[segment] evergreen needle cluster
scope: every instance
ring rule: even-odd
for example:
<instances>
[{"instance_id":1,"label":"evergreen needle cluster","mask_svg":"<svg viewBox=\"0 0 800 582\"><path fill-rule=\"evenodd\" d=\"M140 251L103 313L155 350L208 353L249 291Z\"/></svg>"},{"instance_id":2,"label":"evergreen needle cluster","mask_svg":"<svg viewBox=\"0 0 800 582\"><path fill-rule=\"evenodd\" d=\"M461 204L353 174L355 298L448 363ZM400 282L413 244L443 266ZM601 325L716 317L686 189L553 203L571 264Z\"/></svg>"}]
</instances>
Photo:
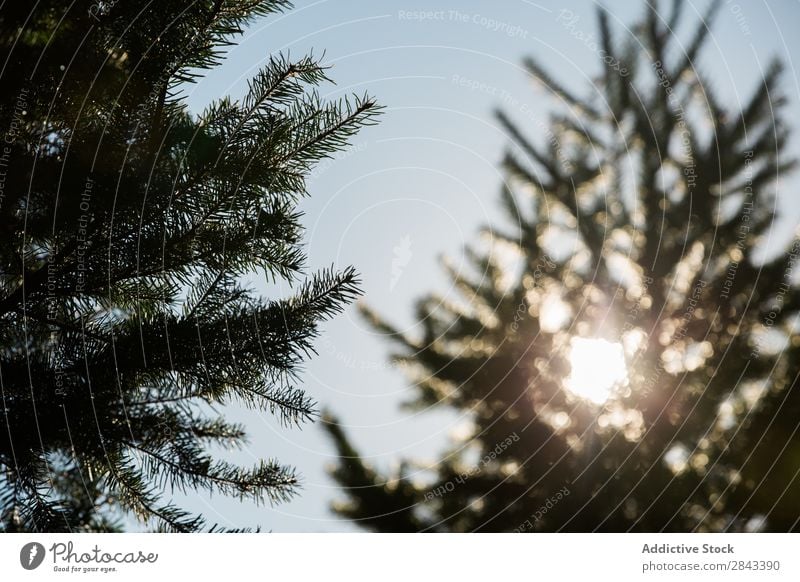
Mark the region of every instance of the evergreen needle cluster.
<instances>
[{"instance_id":1,"label":"evergreen needle cluster","mask_svg":"<svg viewBox=\"0 0 800 582\"><path fill-rule=\"evenodd\" d=\"M336 314L359 293L357 273L350 267L305 274L298 200L305 195L305 180L316 163L340 150L359 129L372 123L379 108L368 95L326 102L315 89L329 81L326 68L317 57L271 56L251 81L243 99L219 98L197 115L189 112L182 98L185 87L216 65L247 23L289 7L281 0L221 0L66 3L48 0L36 3L5 3L0 11L2 170L0 205L0 529L7 531L105 531L119 528L127 515L160 530L186 532L209 528L203 519L173 501L174 494L203 490L256 503L284 501L295 493L299 479L292 468L270 458L242 468L209 451L241 447L246 441L245 428L225 420L225 405L242 405L274 413L286 424L305 422L315 415L314 402L297 383L297 367L311 354L319 323ZM242 282L254 274L293 285L285 298L266 299Z\"/></svg>"}]
</instances>

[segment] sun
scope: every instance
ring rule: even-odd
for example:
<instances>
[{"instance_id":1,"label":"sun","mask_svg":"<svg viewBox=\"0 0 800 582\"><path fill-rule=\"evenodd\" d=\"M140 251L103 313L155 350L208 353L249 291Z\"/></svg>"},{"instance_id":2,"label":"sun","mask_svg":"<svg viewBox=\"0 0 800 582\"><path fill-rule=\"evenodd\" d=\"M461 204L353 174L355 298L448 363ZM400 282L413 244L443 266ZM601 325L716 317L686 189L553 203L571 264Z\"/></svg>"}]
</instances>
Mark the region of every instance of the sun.
<instances>
[{"instance_id":1,"label":"sun","mask_svg":"<svg viewBox=\"0 0 800 582\"><path fill-rule=\"evenodd\" d=\"M626 382L628 377L623 347L621 343L615 343L602 339L592 339L575 337L571 339L568 358L571 366L571 372L566 381L566 386L569 391L578 396L596 404L603 404L612 396L615 387Z\"/></svg>"}]
</instances>

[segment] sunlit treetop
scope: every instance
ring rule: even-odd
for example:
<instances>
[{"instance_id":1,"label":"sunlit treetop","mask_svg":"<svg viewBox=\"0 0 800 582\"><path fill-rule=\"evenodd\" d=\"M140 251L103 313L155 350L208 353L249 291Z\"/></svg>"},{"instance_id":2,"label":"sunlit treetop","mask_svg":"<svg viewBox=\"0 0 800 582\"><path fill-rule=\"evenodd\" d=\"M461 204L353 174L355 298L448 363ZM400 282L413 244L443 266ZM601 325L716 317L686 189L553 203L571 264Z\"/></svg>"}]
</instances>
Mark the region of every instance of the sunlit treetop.
<instances>
[{"instance_id":1,"label":"sunlit treetop","mask_svg":"<svg viewBox=\"0 0 800 582\"><path fill-rule=\"evenodd\" d=\"M506 531L745 530L756 526L778 531L797 529L800 516L799 450L793 437L800 411L800 392L794 386L800 367L795 319L800 303L797 262L800 242L780 240L765 262L755 259L775 218L774 193L778 178L796 164L785 150L788 131L779 82L781 63L768 63L741 106L719 95L698 63L720 3L714 3L701 20L682 13L685 3L678 1L667 7L646 5L643 17L626 29L612 30L605 9L597 9L598 45L620 68L602 63L587 99L574 93L533 56L524 62L532 78L554 97L549 129L519 126L501 110L497 118L510 139L500 200L508 220L483 231L488 243L465 250L473 269L463 272L444 264L459 297L431 294L417 301L415 315L423 330L418 336L406 335L369 309L365 315L397 348L393 358L411 372L416 408L450 407L469 423L435 464L404 461L399 472L385 475L363 463L340 427L330 427L342 459L333 475L348 491L336 510L365 527L379 530ZM570 491L546 516L522 526L564 486ZM495 458L485 457L514 433L521 438ZM508 269L509 248L517 256Z\"/></svg>"}]
</instances>

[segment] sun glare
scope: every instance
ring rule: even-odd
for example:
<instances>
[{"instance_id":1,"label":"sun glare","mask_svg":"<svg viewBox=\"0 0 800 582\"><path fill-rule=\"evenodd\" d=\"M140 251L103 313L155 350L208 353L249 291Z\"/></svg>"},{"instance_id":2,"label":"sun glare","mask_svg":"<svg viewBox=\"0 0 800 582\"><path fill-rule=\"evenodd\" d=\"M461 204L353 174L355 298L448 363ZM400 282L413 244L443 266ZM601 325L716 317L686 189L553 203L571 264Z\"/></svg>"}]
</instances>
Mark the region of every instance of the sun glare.
<instances>
[{"instance_id":1,"label":"sun glare","mask_svg":"<svg viewBox=\"0 0 800 582\"><path fill-rule=\"evenodd\" d=\"M618 384L623 383L628 379L623 347L620 343L613 343L603 339L576 338L571 339L570 346L569 359L571 367L571 373L566 382L566 386L573 394L597 404L601 404L607 401Z\"/></svg>"}]
</instances>

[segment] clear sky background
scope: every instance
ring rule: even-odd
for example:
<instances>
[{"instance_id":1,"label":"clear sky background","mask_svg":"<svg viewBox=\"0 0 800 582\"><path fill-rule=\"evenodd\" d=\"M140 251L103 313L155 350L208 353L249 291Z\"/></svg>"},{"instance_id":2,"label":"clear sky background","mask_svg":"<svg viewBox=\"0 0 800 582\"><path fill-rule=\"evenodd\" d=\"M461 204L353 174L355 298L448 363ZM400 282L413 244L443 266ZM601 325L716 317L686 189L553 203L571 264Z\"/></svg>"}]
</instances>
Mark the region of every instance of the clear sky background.
<instances>
[{"instance_id":1,"label":"clear sky background","mask_svg":"<svg viewBox=\"0 0 800 582\"><path fill-rule=\"evenodd\" d=\"M337 84L320 88L323 97L332 99L367 91L387 107L379 125L363 130L339 159L323 162L310 179L310 197L303 202L309 271L331 265L355 265L363 277L364 301L405 330L413 327L413 301L427 291L449 292L449 282L438 266L443 254L462 266L464 244L475 242L479 226L498 221L497 195L503 178L498 165L508 140L491 115L500 106L537 142L544 143L547 114L558 104L546 88L533 84L520 65L524 56L533 55L567 86L585 94L603 66L591 46L575 37L596 35L594 2L587 0L569 2L512 0L502 2L456 1L320 0L296 2L293 10L254 23L227 56L223 64L187 90L187 103L195 113L220 95L243 96L248 79L277 51L299 57L309 52L323 53ZM460 420L441 411L410 412L397 406L412 395L403 373L388 364L389 345L367 327L353 308L324 326L318 345L319 356L308 362L302 375L304 386L322 405L340 416L361 452L379 467L390 467L400 456L434 459ZM194 497L185 503L222 526L255 526L274 531L351 531L357 528L329 512L331 500L342 497L325 471L334 462L333 449L319 424L286 430L270 415L230 410L231 418L248 423L251 445L234 459L248 465L258 458L273 457L297 467L305 482L296 500L276 507L255 507L219 497ZM734 108L749 97L772 56L780 56L787 66L783 89L790 99L789 119L800 119L800 88L798 84L800 3L795 0L724 1L698 69L711 77L719 95ZM776 226L776 235L786 239L800 216L798 177L782 180L777 201L786 214ZM619 39L645 8L640 2L629 0L605 1ZM680 38L698 21L708 2L687 0ZM580 18L568 29L560 12L566 8ZM432 18L418 19L411 12L435 12ZM263 282L257 283L266 294L276 292ZM790 150L798 153L796 136Z\"/></svg>"}]
</instances>

